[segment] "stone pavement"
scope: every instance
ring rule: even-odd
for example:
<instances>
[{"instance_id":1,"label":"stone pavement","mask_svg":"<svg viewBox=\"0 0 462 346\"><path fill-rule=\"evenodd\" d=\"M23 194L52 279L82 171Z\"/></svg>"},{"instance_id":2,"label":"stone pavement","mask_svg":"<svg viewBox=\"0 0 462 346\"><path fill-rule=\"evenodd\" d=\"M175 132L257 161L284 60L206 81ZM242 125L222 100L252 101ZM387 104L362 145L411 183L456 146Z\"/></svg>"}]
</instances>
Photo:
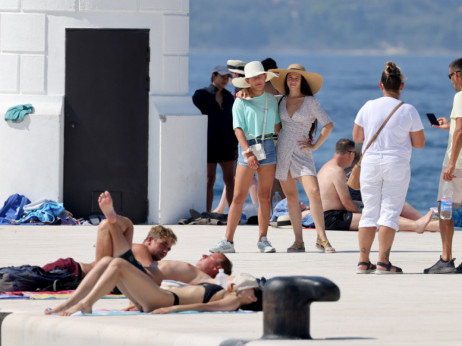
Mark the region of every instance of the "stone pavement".
<instances>
[{"instance_id":1,"label":"stone pavement","mask_svg":"<svg viewBox=\"0 0 462 346\"><path fill-rule=\"evenodd\" d=\"M286 248L293 242L292 230L270 228L269 239L279 252L272 254L259 254L256 245L258 230L256 226L239 226L235 239L237 253L228 255L234 264L234 273L246 272L267 278L293 275L322 276L331 280L340 287L341 296L338 302L312 303L310 331L314 340L280 341L259 340L263 333L263 313L231 313L227 314L207 313L135 316L87 316L63 317L42 315L44 308L56 305L58 301L42 300L0 300L0 321L4 312L14 312L4 318L1 328L1 345L112 345L239 345L297 345L301 344L358 345L460 345L459 325L462 318L462 275L423 275L421 270L434 264L440 255L440 235L436 233L417 234L406 232L397 233L391 257L393 264L402 267L406 274L385 276L355 274L358 257L357 232L328 232L328 237L338 252L334 254L319 253L314 246L316 236L314 230L304 230L306 253L285 253ZM71 257L83 262L93 260L96 235L96 226L0 226L0 266L27 264L42 265L61 257ZM221 226L188 226L172 225L180 240L166 258L194 263L224 235L225 228ZM126 299L99 300L95 308L122 308L128 304ZM456 265L462 260L462 232L456 231L454 242ZM142 242L150 226L135 226L135 242ZM371 260L375 262L377 254L377 238L373 248Z\"/></svg>"}]
</instances>

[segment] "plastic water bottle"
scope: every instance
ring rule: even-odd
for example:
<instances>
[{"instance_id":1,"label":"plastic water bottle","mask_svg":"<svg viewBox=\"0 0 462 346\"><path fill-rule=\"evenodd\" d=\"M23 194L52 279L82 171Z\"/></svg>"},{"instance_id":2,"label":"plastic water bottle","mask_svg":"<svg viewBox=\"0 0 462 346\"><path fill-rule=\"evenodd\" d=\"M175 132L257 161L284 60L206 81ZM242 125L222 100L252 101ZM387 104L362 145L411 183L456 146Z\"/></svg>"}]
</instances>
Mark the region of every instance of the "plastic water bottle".
<instances>
[{"instance_id":1,"label":"plastic water bottle","mask_svg":"<svg viewBox=\"0 0 462 346\"><path fill-rule=\"evenodd\" d=\"M452 182L448 181L444 181L442 187L441 201L440 214L440 218L443 219L450 220L452 217L453 200L452 202L453 195L453 187Z\"/></svg>"},{"instance_id":2,"label":"plastic water bottle","mask_svg":"<svg viewBox=\"0 0 462 346\"><path fill-rule=\"evenodd\" d=\"M272 198L272 207L274 211L275 206L282 200L281 196L280 196L278 191L277 190Z\"/></svg>"},{"instance_id":3,"label":"plastic water bottle","mask_svg":"<svg viewBox=\"0 0 462 346\"><path fill-rule=\"evenodd\" d=\"M223 287L223 289L227 290L227 276L224 272L224 269L220 267L219 272L216 276L216 284L222 287Z\"/></svg>"}]
</instances>

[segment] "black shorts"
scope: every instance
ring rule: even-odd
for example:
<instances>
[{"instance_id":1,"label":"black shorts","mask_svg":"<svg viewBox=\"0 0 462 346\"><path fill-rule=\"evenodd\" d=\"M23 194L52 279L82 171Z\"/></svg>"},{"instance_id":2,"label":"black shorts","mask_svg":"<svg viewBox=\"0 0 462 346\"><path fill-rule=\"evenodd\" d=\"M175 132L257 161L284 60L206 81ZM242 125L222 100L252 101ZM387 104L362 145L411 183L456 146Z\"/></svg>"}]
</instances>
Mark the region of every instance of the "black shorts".
<instances>
[{"instance_id":1,"label":"black shorts","mask_svg":"<svg viewBox=\"0 0 462 346\"><path fill-rule=\"evenodd\" d=\"M236 156L237 146L235 148L231 147L214 146L210 145L209 147L208 145L207 156L207 163L216 163L223 162L232 161L236 160Z\"/></svg>"},{"instance_id":2,"label":"black shorts","mask_svg":"<svg viewBox=\"0 0 462 346\"><path fill-rule=\"evenodd\" d=\"M132 264L134 266L140 270L144 273L147 273L144 267L136 260L134 255L131 249L129 249L123 254L119 256L121 258Z\"/></svg>"},{"instance_id":3,"label":"black shorts","mask_svg":"<svg viewBox=\"0 0 462 346\"><path fill-rule=\"evenodd\" d=\"M342 230L349 231L352 220L353 213L345 210L330 210L324 212L325 230Z\"/></svg>"}]
</instances>

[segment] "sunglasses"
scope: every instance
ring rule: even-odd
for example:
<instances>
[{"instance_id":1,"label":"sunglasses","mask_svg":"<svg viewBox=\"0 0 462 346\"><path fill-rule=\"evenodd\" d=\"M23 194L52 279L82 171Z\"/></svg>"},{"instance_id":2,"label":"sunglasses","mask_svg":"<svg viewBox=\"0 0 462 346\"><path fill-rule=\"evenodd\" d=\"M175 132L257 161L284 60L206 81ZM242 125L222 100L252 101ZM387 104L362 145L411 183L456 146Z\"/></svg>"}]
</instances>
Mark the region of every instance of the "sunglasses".
<instances>
[{"instance_id":1,"label":"sunglasses","mask_svg":"<svg viewBox=\"0 0 462 346\"><path fill-rule=\"evenodd\" d=\"M462 72L459 70L459 71L455 71L449 74L448 77L451 81L452 76L456 73Z\"/></svg>"}]
</instances>

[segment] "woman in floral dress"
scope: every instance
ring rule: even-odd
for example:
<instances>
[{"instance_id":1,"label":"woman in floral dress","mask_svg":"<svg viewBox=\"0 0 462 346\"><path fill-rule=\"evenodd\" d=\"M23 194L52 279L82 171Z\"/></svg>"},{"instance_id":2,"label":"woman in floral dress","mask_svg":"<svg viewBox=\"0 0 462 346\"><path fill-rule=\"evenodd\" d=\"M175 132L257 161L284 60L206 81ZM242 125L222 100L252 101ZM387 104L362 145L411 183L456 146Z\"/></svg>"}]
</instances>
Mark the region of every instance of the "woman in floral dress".
<instances>
[{"instance_id":1,"label":"woman in floral dress","mask_svg":"<svg viewBox=\"0 0 462 346\"><path fill-rule=\"evenodd\" d=\"M279 77L271 79L271 83L283 96L279 100L279 111L282 124L282 129L279 135L277 146L277 157L276 178L280 180L283 189L288 201L289 213L295 236L295 243L286 250L290 252L305 252L303 239L298 191L296 181L300 181L309 199L312 216L316 227L317 235L316 248L326 252L336 252L330 244L325 233L325 228L323 210L312 152L318 149L328 137L333 128L333 123L314 96L322 86L322 78L319 74L307 72L303 66L296 64L292 64L286 69L275 69L269 71L278 73ZM318 121L322 126L322 131L315 142L314 137Z\"/></svg>"}]
</instances>

